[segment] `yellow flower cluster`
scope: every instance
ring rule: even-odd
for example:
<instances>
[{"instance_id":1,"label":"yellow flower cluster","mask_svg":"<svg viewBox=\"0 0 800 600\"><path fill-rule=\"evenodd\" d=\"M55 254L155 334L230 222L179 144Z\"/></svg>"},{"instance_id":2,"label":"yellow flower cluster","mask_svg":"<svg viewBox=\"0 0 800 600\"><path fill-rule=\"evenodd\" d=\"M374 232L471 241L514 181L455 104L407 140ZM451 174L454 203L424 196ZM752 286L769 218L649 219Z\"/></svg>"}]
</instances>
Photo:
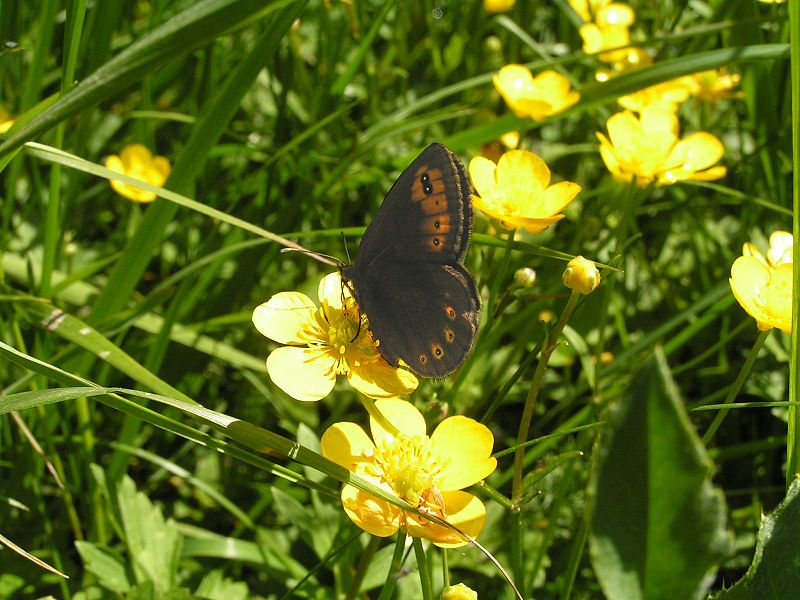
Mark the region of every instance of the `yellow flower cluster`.
<instances>
[{"instance_id":1,"label":"yellow flower cluster","mask_svg":"<svg viewBox=\"0 0 800 600\"><path fill-rule=\"evenodd\" d=\"M148 148L141 144L132 144L123 148L119 155L110 155L106 160L105 166L110 170L119 173L141 180L154 186L160 187L165 183L171 171L171 166L168 160L162 156L154 156ZM154 192L148 191L118 180L111 180L111 186L119 194L138 203L146 203L154 201L157 197Z\"/></svg>"}]
</instances>

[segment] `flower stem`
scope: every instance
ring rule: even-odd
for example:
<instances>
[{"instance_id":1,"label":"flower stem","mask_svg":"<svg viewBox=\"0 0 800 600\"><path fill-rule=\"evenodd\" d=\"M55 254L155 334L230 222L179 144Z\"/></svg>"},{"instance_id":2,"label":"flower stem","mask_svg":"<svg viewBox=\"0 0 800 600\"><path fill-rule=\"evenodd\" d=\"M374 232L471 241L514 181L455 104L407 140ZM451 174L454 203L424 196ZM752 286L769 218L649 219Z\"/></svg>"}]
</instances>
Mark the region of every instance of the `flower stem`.
<instances>
[{"instance_id":1,"label":"flower stem","mask_svg":"<svg viewBox=\"0 0 800 600\"><path fill-rule=\"evenodd\" d=\"M378 548L380 544L380 538L374 536L370 536L370 540L362 552L361 556L345 600L353 600L358 596L361 585Z\"/></svg>"},{"instance_id":2,"label":"flower stem","mask_svg":"<svg viewBox=\"0 0 800 600\"><path fill-rule=\"evenodd\" d=\"M394 551L389 571L387 575L386 581L377 600L389 600L393 597L396 584L402 566L405 547L405 542L408 536L402 529L397 532Z\"/></svg>"},{"instance_id":3,"label":"flower stem","mask_svg":"<svg viewBox=\"0 0 800 600\"><path fill-rule=\"evenodd\" d=\"M557 346L560 335L574 309L581 294L573 290L566 306L558 322L553 329L549 332L547 342L542 350L541 354L524 407L517 439L517 449L515 453L514 470L511 501L514 508L519 509L518 505L522 497L522 481L525 452L525 445L527 441L531 422L539 392L542 386L546 369L551 355Z\"/></svg>"},{"instance_id":4,"label":"flower stem","mask_svg":"<svg viewBox=\"0 0 800 600\"><path fill-rule=\"evenodd\" d=\"M423 547L421 538L416 537L412 537L413 546L415 553L420 578L421 596L424 600L433 600L432 582L429 567Z\"/></svg>"},{"instance_id":5,"label":"flower stem","mask_svg":"<svg viewBox=\"0 0 800 600\"><path fill-rule=\"evenodd\" d=\"M764 344L771 330L761 331L758 336L752 347L745 363L742 367L734 382L731 386L725 399L723 404L728 404L733 402L738 394L751 370L760 350ZM730 410L729 408L723 408L717 414L709 427L703 436L702 441L706 446L712 440L715 434Z\"/></svg>"},{"instance_id":6,"label":"flower stem","mask_svg":"<svg viewBox=\"0 0 800 600\"><path fill-rule=\"evenodd\" d=\"M374 400L371 398L362 394L358 394L359 400L371 418L375 420L384 430L395 436L399 436L400 434L398 428L391 423L380 411L375 404Z\"/></svg>"}]
</instances>

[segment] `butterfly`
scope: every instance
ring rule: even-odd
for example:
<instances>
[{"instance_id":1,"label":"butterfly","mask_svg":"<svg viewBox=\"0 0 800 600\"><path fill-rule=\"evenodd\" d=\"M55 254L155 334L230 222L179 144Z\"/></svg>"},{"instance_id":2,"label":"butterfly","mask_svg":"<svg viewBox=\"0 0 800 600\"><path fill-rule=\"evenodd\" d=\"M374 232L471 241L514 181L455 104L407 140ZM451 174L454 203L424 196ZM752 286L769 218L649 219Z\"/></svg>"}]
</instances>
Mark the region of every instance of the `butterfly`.
<instances>
[{"instance_id":1,"label":"butterfly","mask_svg":"<svg viewBox=\"0 0 800 600\"><path fill-rule=\"evenodd\" d=\"M477 333L480 302L474 279L462 263L469 244L472 223L471 186L463 165L451 151L439 143L432 143L400 174L362 237L353 265L340 267L343 281L352 289L360 311L367 317L379 354L395 368L401 362L421 377L443 377L455 371L465 360L472 348Z\"/></svg>"}]
</instances>

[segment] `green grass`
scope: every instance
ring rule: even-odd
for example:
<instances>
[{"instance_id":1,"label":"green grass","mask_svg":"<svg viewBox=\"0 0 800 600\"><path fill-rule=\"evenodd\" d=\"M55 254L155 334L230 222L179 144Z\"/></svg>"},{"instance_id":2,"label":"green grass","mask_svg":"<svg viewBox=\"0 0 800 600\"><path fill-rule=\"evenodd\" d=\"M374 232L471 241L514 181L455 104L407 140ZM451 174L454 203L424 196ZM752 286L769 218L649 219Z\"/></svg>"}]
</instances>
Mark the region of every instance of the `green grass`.
<instances>
[{"instance_id":1,"label":"green grass","mask_svg":"<svg viewBox=\"0 0 800 600\"><path fill-rule=\"evenodd\" d=\"M800 374L796 333L761 335L729 291L730 267L747 241L762 247L776 228L800 234L800 108L800 13L795 2L772 6L752 0L634 1L633 41L654 53L653 66L596 83L597 58L582 53L577 18L564 1L519 0L512 12L491 16L480 1L434 2L206 0L200 2L44 0L0 6L0 105L18 120L0 141L0 595L13 598L405 598L438 597L445 581L466 583L485 599L515 597L504 571L526 598L797 598L800 594L797 523L800 461ZM263 361L274 347L250 323L253 309L277 292L297 290L315 298L318 281L331 269L283 246L292 243L340 257L354 254L359 237L402 168L431 141L446 143L466 164L507 131L521 131L523 146L543 156L557 180L577 181L584 189L557 225L536 236L518 231L512 243L477 211L466 264L477 280L484 306L476 348L459 371L444 380L423 380L409 400L422 410L431 429L447 415L462 414L484 422L494 433L498 470L470 490L487 504L488 520L478 541L498 561L493 565L475 545L447 551L403 537L371 538L347 519L338 496L343 481L388 498L382 491L321 457L318 439L333 422L368 420L355 391L343 381L321 403L297 403L270 381ZM633 190L612 180L600 158L595 131L603 131L619 96L674 77L723 66L741 75L741 97L712 104L687 100L679 111L682 134L707 130L723 140L728 176L718 181ZM492 87L492 74L509 62L559 70L583 94L578 105L541 123L513 116ZM136 141L169 158L173 172L154 204L136 205L111 190L105 157ZM560 279L567 259L579 254L605 265L599 289L581 299L553 349L548 336L570 297ZM536 398L521 482L514 483L514 457L522 409L530 395ZM525 266L537 270L533 289L514 287L514 272ZM551 351L548 368L532 393L539 357Z\"/></svg>"}]
</instances>

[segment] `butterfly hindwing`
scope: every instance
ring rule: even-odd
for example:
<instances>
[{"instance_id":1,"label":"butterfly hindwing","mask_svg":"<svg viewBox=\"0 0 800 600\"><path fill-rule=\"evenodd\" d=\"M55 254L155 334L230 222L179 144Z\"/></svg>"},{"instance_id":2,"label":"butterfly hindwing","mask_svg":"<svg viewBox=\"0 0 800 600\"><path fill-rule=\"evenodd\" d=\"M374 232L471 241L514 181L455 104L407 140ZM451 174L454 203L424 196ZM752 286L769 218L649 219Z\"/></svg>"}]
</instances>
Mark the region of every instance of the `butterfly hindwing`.
<instances>
[{"instance_id":1,"label":"butterfly hindwing","mask_svg":"<svg viewBox=\"0 0 800 600\"><path fill-rule=\"evenodd\" d=\"M367 315L374 338L379 341L378 350L389 363L397 367L400 359L416 373L425 377L443 377L458 368L471 349L477 332L478 297L474 282L465 268L461 264L445 265L403 263L400 267L394 264L391 273L391 285L387 285L380 269L369 271L356 288L356 294L361 310Z\"/></svg>"}]
</instances>

